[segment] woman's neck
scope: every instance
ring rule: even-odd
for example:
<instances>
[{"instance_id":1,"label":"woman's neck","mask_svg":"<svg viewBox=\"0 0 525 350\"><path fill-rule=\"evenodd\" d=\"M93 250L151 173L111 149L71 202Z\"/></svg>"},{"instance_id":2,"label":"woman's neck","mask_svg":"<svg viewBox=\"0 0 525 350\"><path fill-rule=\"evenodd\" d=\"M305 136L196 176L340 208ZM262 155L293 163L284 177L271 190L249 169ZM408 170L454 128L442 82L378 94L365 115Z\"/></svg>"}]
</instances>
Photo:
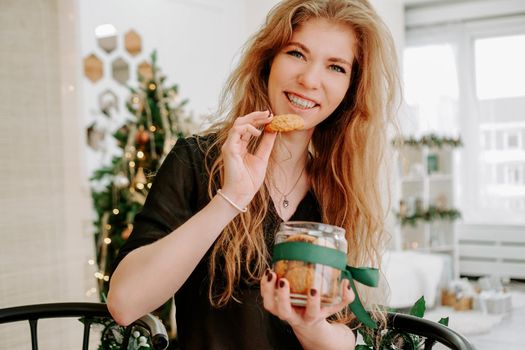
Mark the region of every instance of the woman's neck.
<instances>
[{"instance_id":1,"label":"woman's neck","mask_svg":"<svg viewBox=\"0 0 525 350\"><path fill-rule=\"evenodd\" d=\"M282 171L289 175L294 174L303 169L308 158L308 148L310 141L312 132L307 130L303 131L298 131L287 133L282 133L278 135L271 156L274 166L277 166Z\"/></svg>"},{"instance_id":2,"label":"woman's neck","mask_svg":"<svg viewBox=\"0 0 525 350\"><path fill-rule=\"evenodd\" d=\"M278 135L272 152L270 165L268 169L268 175L266 179L266 185L278 214L284 222L289 220L297 209L299 204L309 189L309 178L306 168L308 157L308 148L311 136L311 132L307 131L297 131Z\"/></svg>"}]
</instances>

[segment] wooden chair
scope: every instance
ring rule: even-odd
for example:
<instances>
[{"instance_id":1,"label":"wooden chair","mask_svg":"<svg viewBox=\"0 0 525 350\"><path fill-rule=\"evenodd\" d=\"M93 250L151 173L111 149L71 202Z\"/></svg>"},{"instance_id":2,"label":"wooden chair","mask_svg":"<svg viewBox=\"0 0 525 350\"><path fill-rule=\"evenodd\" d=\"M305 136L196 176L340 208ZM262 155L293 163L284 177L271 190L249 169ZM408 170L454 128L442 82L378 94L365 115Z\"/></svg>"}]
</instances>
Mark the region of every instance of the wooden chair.
<instances>
[{"instance_id":1,"label":"wooden chair","mask_svg":"<svg viewBox=\"0 0 525 350\"><path fill-rule=\"evenodd\" d=\"M81 303L54 303L29 305L0 309L0 324L22 321L28 321L30 326L32 350L38 350L38 344L37 327L39 319L59 318L78 317L84 326L83 333L82 350L88 349L91 326L104 320L108 323L114 323L114 327L120 327L113 322L106 304L96 303ZM147 336L154 350L163 350L167 348L168 344L168 338L166 329L160 320L155 316L148 314L139 319L129 326L123 329L123 340L120 348L127 350L132 336L136 337L138 333Z\"/></svg>"}]
</instances>

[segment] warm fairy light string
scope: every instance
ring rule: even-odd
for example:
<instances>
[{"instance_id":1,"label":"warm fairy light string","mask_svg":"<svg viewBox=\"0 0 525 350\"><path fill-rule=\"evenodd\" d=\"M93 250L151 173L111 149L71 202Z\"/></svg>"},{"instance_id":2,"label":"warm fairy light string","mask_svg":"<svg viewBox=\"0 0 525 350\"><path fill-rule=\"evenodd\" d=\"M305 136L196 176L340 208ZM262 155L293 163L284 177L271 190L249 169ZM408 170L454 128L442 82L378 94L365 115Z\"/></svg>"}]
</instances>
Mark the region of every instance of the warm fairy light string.
<instances>
[{"instance_id":1,"label":"warm fairy light string","mask_svg":"<svg viewBox=\"0 0 525 350\"><path fill-rule=\"evenodd\" d=\"M105 165L93 175L96 187L92 189L99 228L95 229L97 251L96 258L87 261L89 274L95 275L96 287L87 289L85 295L88 297L99 296L103 301L108 290L109 272L119 248L132 232L133 227L131 223L145 201L146 196L152 185L150 175L155 172L175 144L178 138L188 136L196 132L200 125L194 123L193 115L184 113L185 101L178 100L177 85L164 86L165 77L157 73L155 52L151 56L151 64L146 68L140 66L139 88L131 90L131 95L126 104L130 114L113 136L123 155L113 157L111 165ZM167 325L172 325L170 338L174 338L176 333L174 306L172 306ZM106 117L112 117L108 111ZM150 69L149 73L143 70Z\"/></svg>"},{"instance_id":2,"label":"warm fairy light string","mask_svg":"<svg viewBox=\"0 0 525 350\"><path fill-rule=\"evenodd\" d=\"M111 202L112 208L102 214L100 234L97 244L99 255L99 265L94 258L88 261L88 266L99 266L94 275L98 282L99 290L103 290L104 282L109 281L109 271L105 271L108 260L112 234L116 234L119 228L114 228L109 224L111 215L119 215L123 213L119 210L120 196L127 195L131 201L143 205L145 201L146 195L152 184L144 172L143 163L149 157L162 161L176 142L179 133L185 134L192 133L196 126L192 124L183 129L179 123L183 121L190 123L187 119L179 118L179 106L175 104L177 96L176 91L168 90L168 94L164 96L165 90L160 79L153 73L154 80L144 87L149 90L141 89L134 91L130 99L137 123L127 123L127 138L119 169L114 175ZM136 124L145 118L145 128L139 132L148 133L147 143L150 149L148 154L142 149L137 149L136 144L139 131ZM159 107L160 125L153 125L153 116L148 93L155 92L157 99L156 105ZM156 133L159 129L164 132L164 141L162 147L162 155L157 155L156 142ZM133 226L128 222L127 228L122 229L122 235L129 235ZM98 292L96 288L91 288L86 291L86 296L90 296ZM129 191L126 195L120 193L121 189Z\"/></svg>"},{"instance_id":3,"label":"warm fairy light string","mask_svg":"<svg viewBox=\"0 0 525 350\"><path fill-rule=\"evenodd\" d=\"M160 103L161 109L160 107L160 112L162 127L165 131L165 135L163 147L163 154L167 155L172 147L172 138L173 140L172 130L173 124L170 125L169 120L169 114L166 105L168 103L167 98L163 97L164 95L164 91L161 84L157 84L156 95Z\"/></svg>"},{"instance_id":4,"label":"warm fairy light string","mask_svg":"<svg viewBox=\"0 0 525 350\"><path fill-rule=\"evenodd\" d=\"M100 262L99 266L106 266L107 252L107 247L111 242L111 238L109 238L109 234L111 227L108 223L110 213L107 212L103 214L101 222L101 231L102 233L98 242L97 243L98 250L101 251L101 255ZM98 279L99 288L101 291L102 287L103 281L109 281L109 275L106 274L106 271L96 271L94 274L95 278ZM89 260L87 264L94 265L94 260ZM85 294L88 295L89 291Z\"/></svg>"},{"instance_id":5,"label":"warm fairy light string","mask_svg":"<svg viewBox=\"0 0 525 350\"><path fill-rule=\"evenodd\" d=\"M148 131L153 125L152 120L151 109L148 102L147 103L147 99L143 99L143 105L146 112L146 120ZM158 157L156 151L154 133L151 133L150 137L149 138L150 146L150 150L152 159L157 159ZM148 87L151 91L153 91L161 84L158 84L150 83Z\"/></svg>"}]
</instances>

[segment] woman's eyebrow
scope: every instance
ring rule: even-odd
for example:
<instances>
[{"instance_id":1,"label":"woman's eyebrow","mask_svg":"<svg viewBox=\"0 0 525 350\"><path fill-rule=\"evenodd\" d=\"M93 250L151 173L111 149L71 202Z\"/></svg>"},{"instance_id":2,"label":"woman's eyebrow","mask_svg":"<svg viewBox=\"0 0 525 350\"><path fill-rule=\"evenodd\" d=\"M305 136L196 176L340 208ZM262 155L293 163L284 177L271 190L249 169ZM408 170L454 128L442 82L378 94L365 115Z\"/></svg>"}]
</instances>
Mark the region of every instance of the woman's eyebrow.
<instances>
[{"instance_id":1,"label":"woman's eyebrow","mask_svg":"<svg viewBox=\"0 0 525 350\"><path fill-rule=\"evenodd\" d=\"M328 61L333 63L337 63L347 65L349 67L353 66L352 65L349 61L346 60L341 58L333 57L334 58L329 58Z\"/></svg>"},{"instance_id":2,"label":"woman's eyebrow","mask_svg":"<svg viewBox=\"0 0 525 350\"><path fill-rule=\"evenodd\" d=\"M328 59L329 62L336 63L344 64L351 68L352 65L350 61L349 63L349 61L339 57L332 57ZM305 52L305 53L310 54L310 51L307 47L301 43L297 42L289 42L286 46L286 47L291 46L296 46L298 47Z\"/></svg>"},{"instance_id":3,"label":"woman's eyebrow","mask_svg":"<svg viewBox=\"0 0 525 350\"><path fill-rule=\"evenodd\" d=\"M309 54L310 52L310 51L307 47L302 44L298 42L290 42L285 46L296 46L300 48L304 51Z\"/></svg>"}]
</instances>

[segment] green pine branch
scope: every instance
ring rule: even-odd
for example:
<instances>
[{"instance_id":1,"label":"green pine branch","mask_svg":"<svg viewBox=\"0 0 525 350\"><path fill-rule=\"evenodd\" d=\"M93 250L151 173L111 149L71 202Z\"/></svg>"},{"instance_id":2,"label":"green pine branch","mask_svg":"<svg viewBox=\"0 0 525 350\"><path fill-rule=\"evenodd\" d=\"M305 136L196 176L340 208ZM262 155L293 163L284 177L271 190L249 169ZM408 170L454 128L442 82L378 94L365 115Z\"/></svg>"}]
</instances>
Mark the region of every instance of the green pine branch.
<instances>
[{"instance_id":1,"label":"green pine branch","mask_svg":"<svg viewBox=\"0 0 525 350\"><path fill-rule=\"evenodd\" d=\"M420 147L424 146L431 148L442 148L446 146L455 148L463 146L463 143L460 137L455 138L436 135L438 134L430 133L432 134L425 135L419 138L416 138L412 136L408 137L403 137L393 140L393 145L397 147L403 146Z\"/></svg>"},{"instance_id":2,"label":"green pine branch","mask_svg":"<svg viewBox=\"0 0 525 350\"><path fill-rule=\"evenodd\" d=\"M392 325L387 325L387 328L381 331L369 328L363 325L358 330L358 332L362 337L365 344L356 345L356 350L395 349L417 350L422 349L425 338L396 329L388 328ZM426 303L424 298L422 295L410 309L409 314L423 319L426 309ZM448 326L449 317L442 318L437 322L445 326Z\"/></svg>"},{"instance_id":3,"label":"green pine branch","mask_svg":"<svg viewBox=\"0 0 525 350\"><path fill-rule=\"evenodd\" d=\"M408 216L401 216L399 212L395 213L402 226L410 226L415 227L420 222L426 222L430 223L438 220L451 221L455 221L461 219L461 213L458 209L452 208L446 209L442 209L432 206L431 206L426 210L417 212L412 215Z\"/></svg>"}]
</instances>

